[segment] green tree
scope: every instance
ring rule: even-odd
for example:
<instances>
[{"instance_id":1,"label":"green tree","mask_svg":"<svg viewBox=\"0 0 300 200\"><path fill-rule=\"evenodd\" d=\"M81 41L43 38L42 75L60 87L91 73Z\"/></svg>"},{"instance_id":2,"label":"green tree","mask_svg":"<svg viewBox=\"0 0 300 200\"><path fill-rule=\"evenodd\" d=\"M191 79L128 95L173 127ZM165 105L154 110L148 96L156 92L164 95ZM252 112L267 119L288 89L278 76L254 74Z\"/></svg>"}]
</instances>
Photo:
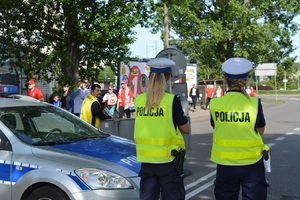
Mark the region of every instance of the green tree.
<instances>
[{"instance_id":1,"label":"green tree","mask_svg":"<svg viewBox=\"0 0 300 200\"><path fill-rule=\"evenodd\" d=\"M135 41L133 27L139 24L143 27L146 23L148 15L151 13L148 1L138 0L123 1L119 0L53 0L0 0L0 60L5 61L9 60L12 66L22 66L28 76L39 75L50 81L55 77L59 82L68 81L75 83L81 77L87 77L94 79L99 76L99 71L103 69L103 66L111 67L115 72L120 59L125 59L130 56L129 45Z\"/></svg>"},{"instance_id":2,"label":"green tree","mask_svg":"<svg viewBox=\"0 0 300 200\"><path fill-rule=\"evenodd\" d=\"M184 52L184 54L189 56L189 61L197 62L199 69L199 78L218 78L222 76L220 68L222 62L231 57L244 57L250 60L255 64L271 62L277 63L279 67L281 67L287 70L294 67L292 63L297 59L289 56L295 49L292 44L291 38L299 30L299 26L292 21L300 12L300 5L298 0L292 0L288 1L282 0L223 0L225 1L214 0L210 1L204 0L197 1L187 0L185 1L159 1L156 5L157 17L152 24L153 32L162 31L163 23L162 21L163 9L162 3L168 2L169 14L169 25L172 35L180 38L175 40L173 37L173 43L176 43L178 48Z\"/></svg>"}]
</instances>

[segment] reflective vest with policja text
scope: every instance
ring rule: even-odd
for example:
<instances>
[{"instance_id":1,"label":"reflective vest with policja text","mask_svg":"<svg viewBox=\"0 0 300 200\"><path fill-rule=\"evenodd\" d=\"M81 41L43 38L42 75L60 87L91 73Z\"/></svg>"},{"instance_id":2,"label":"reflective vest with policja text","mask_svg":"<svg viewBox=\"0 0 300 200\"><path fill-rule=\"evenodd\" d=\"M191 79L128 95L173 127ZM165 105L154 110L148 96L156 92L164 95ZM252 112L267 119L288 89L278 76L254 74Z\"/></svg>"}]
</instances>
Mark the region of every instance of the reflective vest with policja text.
<instances>
[{"instance_id":1,"label":"reflective vest with policja text","mask_svg":"<svg viewBox=\"0 0 300 200\"><path fill-rule=\"evenodd\" d=\"M147 93L144 93L137 96L135 100L135 107L136 115L134 133L134 140L136 144L137 158L137 162L152 163L165 163L170 162L175 158L171 155L171 151L174 149L178 150L185 147L184 140L182 135L177 127L175 128L173 123L172 110L174 94L165 93L164 97L162 99L158 108L153 108L149 111L147 111L145 106L146 104Z\"/></svg>"},{"instance_id":2,"label":"reflective vest with policja text","mask_svg":"<svg viewBox=\"0 0 300 200\"><path fill-rule=\"evenodd\" d=\"M244 165L253 164L262 158L262 154L263 150L270 150L263 142L261 135L255 131L255 126L258 110L258 97L251 97L247 98L244 94L237 92L228 92L226 95L220 98L211 99L210 108L211 115L214 121L213 143L211 155L211 160L217 164L228 165Z\"/></svg>"}]
</instances>

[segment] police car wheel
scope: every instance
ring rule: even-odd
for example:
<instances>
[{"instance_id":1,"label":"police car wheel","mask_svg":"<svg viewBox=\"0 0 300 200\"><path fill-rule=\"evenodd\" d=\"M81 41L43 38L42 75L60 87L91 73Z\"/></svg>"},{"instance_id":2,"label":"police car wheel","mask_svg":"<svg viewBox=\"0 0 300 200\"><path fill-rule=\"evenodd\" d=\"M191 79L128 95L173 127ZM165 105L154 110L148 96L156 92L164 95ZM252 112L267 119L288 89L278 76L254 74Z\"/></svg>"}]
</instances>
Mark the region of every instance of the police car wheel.
<instances>
[{"instance_id":1,"label":"police car wheel","mask_svg":"<svg viewBox=\"0 0 300 200\"><path fill-rule=\"evenodd\" d=\"M59 189L54 186L43 186L36 189L28 196L27 200L70 200L70 199L63 191Z\"/></svg>"}]
</instances>

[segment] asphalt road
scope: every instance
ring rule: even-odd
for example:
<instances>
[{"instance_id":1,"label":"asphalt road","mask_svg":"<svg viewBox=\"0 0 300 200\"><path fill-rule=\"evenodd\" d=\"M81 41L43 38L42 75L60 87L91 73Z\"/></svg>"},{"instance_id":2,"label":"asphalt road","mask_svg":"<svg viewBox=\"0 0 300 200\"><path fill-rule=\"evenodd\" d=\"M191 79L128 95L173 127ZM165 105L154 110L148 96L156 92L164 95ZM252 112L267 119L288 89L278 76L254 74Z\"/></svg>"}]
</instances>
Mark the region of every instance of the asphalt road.
<instances>
[{"instance_id":1,"label":"asphalt road","mask_svg":"<svg viewBox=\"0 0 300 200\"><path fill-rule=\"evenodd\" d=\"M268 200L300 200L300 183L299 185L300 176L300 98L288 96L261 96L266 120L267 123L265 132L263 136L264 141L271 149L272 154L271 159L271 172L267 174L267 179L270 185L268 191ZM210 153L212 141L212 129L209 122L209 111L199 109L195 112L190 112L189 115L191 119L191 139L190 148L187 153L187 159L185 163L185 167L194 173L190 176L185 178L186 195L186 199L197 200L210 200L214 199L213 190L214 189L213 182L215 178L216 169L216 165L210 161Z\"/></svg>"}]
</instances>

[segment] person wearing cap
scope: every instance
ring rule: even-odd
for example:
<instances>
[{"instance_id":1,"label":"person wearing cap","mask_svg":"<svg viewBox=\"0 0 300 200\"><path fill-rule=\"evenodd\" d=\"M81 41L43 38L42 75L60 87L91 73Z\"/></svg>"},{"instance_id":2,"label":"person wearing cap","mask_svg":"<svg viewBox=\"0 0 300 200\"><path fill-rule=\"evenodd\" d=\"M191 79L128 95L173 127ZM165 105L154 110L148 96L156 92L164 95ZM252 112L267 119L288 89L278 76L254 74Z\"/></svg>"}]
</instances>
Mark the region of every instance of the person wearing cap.
<instances>
[{"instance_id":1,"label":"person wearing cap","mask_svg":"<svg viewBox=\"0 0 300 200\"><path fill-rule=\"evenodd\" d=\"M29 96L41 101L44 101L44 97L42 91L38 88L37 88L34 80L29 80L27 83L28 87L27 96Z\"/></svg>"},{"instance_id":2,"label":"person wearing cap","mask_svg":"<svg viewBox=\"0 0 300 200\"><path fill-rule=\"evenodd\" d=\"M101 94L101 86L98 84L93 84L91 87L91 94L90 94L83 100L80 114L80 118L89 123L95 127L99 129L100 127L100 120L103 120L112 118L111 116L107 116L104 112L100 102L98 100Z\"/></svg>"},{"instance_id":3,"label":"person wearing cap","mask_svg":"<svg viewBox=\"0 0 300 200\"><path fill-rule=\"evenodd\" d=\"M123 118L125 112L126 115L126 118L130 118L130 106L134 105L133 104L133 101L134 97L133 92L127 85L127 84L125 80L124 79L121 83L121 88L118 92L118 96L117 109L119 113L119 118Z\"/></svg>"},{"instance_id":4,"label":"person wearing cap","mask_svg":"<svg viewBox=\"0 0 300 200\"><path fill-rule=\"evenodd\" d=\"M61 107L66 110L72 113L73 111L73 94L70 90L70 85L68 84L64 84L63 87L63 91L61 95Z\"/></svg>"},{"instance_id":5,"label":"person wearing cap","mask_svg":"<svg viewBox=\"0 0 300 200\"><path fill-rule=\"evenodd\" d=\"M179 96L172 94L166 92L167 84L171 77L171 67L175 66L175 62L169 59L163 58L157 58L150 61L146 64L150 67L149 84L146 92L138 95L135 100L135 110L136 114L134 132L134 140L136 145L137 161L141 163L141 168L139 173L140 179L140 200L153 199L159 199L160 193L162 199L182 200L185 199L185 192L182 169L176 168L174 157L171 150L185 150L185 144L182 134L189 133L188 119L184 115Z\"/></svg>"},{"instance_id":6,"label":"person wearing cap","mask_svg":"<svg viewBox=\"0 0 300 200\"><path fill-rule=\"evenodd\" d=\"M118 99L116 94L114 93L113 88L112 86L109 86L108 91L104 96L102 101L105 105L106 103L107 108L109 109L109 113L108 114L112 116L114 115L114 112L116 107L117 101Z\"/></svg>"},{"instance_id":7,"label":"person wearing cap","mask_svg":"<svg viewBox=\"0 0 300 200\"><path fill-rule=\"evenodd\" d=\"M266 124L260 99L256 97L250 97L245 90L248 73L252 68L252 63L246 58L229 58L223 63L222 68L224 75L224 82L227 86L228 90L224 96L220 98L213 98L210 103L211 124L214 129L213 134L213 141L211 153L211 160L217 164L217 169L214 193L216 200L238 200L241 186L242 189L242 199L265 200L267 197L267 190L268 184L265 176L264 157L264 153L269 151L269 147L264 144L261 136L264 132L265 124Z\"/></svg>"}]
</instances>

